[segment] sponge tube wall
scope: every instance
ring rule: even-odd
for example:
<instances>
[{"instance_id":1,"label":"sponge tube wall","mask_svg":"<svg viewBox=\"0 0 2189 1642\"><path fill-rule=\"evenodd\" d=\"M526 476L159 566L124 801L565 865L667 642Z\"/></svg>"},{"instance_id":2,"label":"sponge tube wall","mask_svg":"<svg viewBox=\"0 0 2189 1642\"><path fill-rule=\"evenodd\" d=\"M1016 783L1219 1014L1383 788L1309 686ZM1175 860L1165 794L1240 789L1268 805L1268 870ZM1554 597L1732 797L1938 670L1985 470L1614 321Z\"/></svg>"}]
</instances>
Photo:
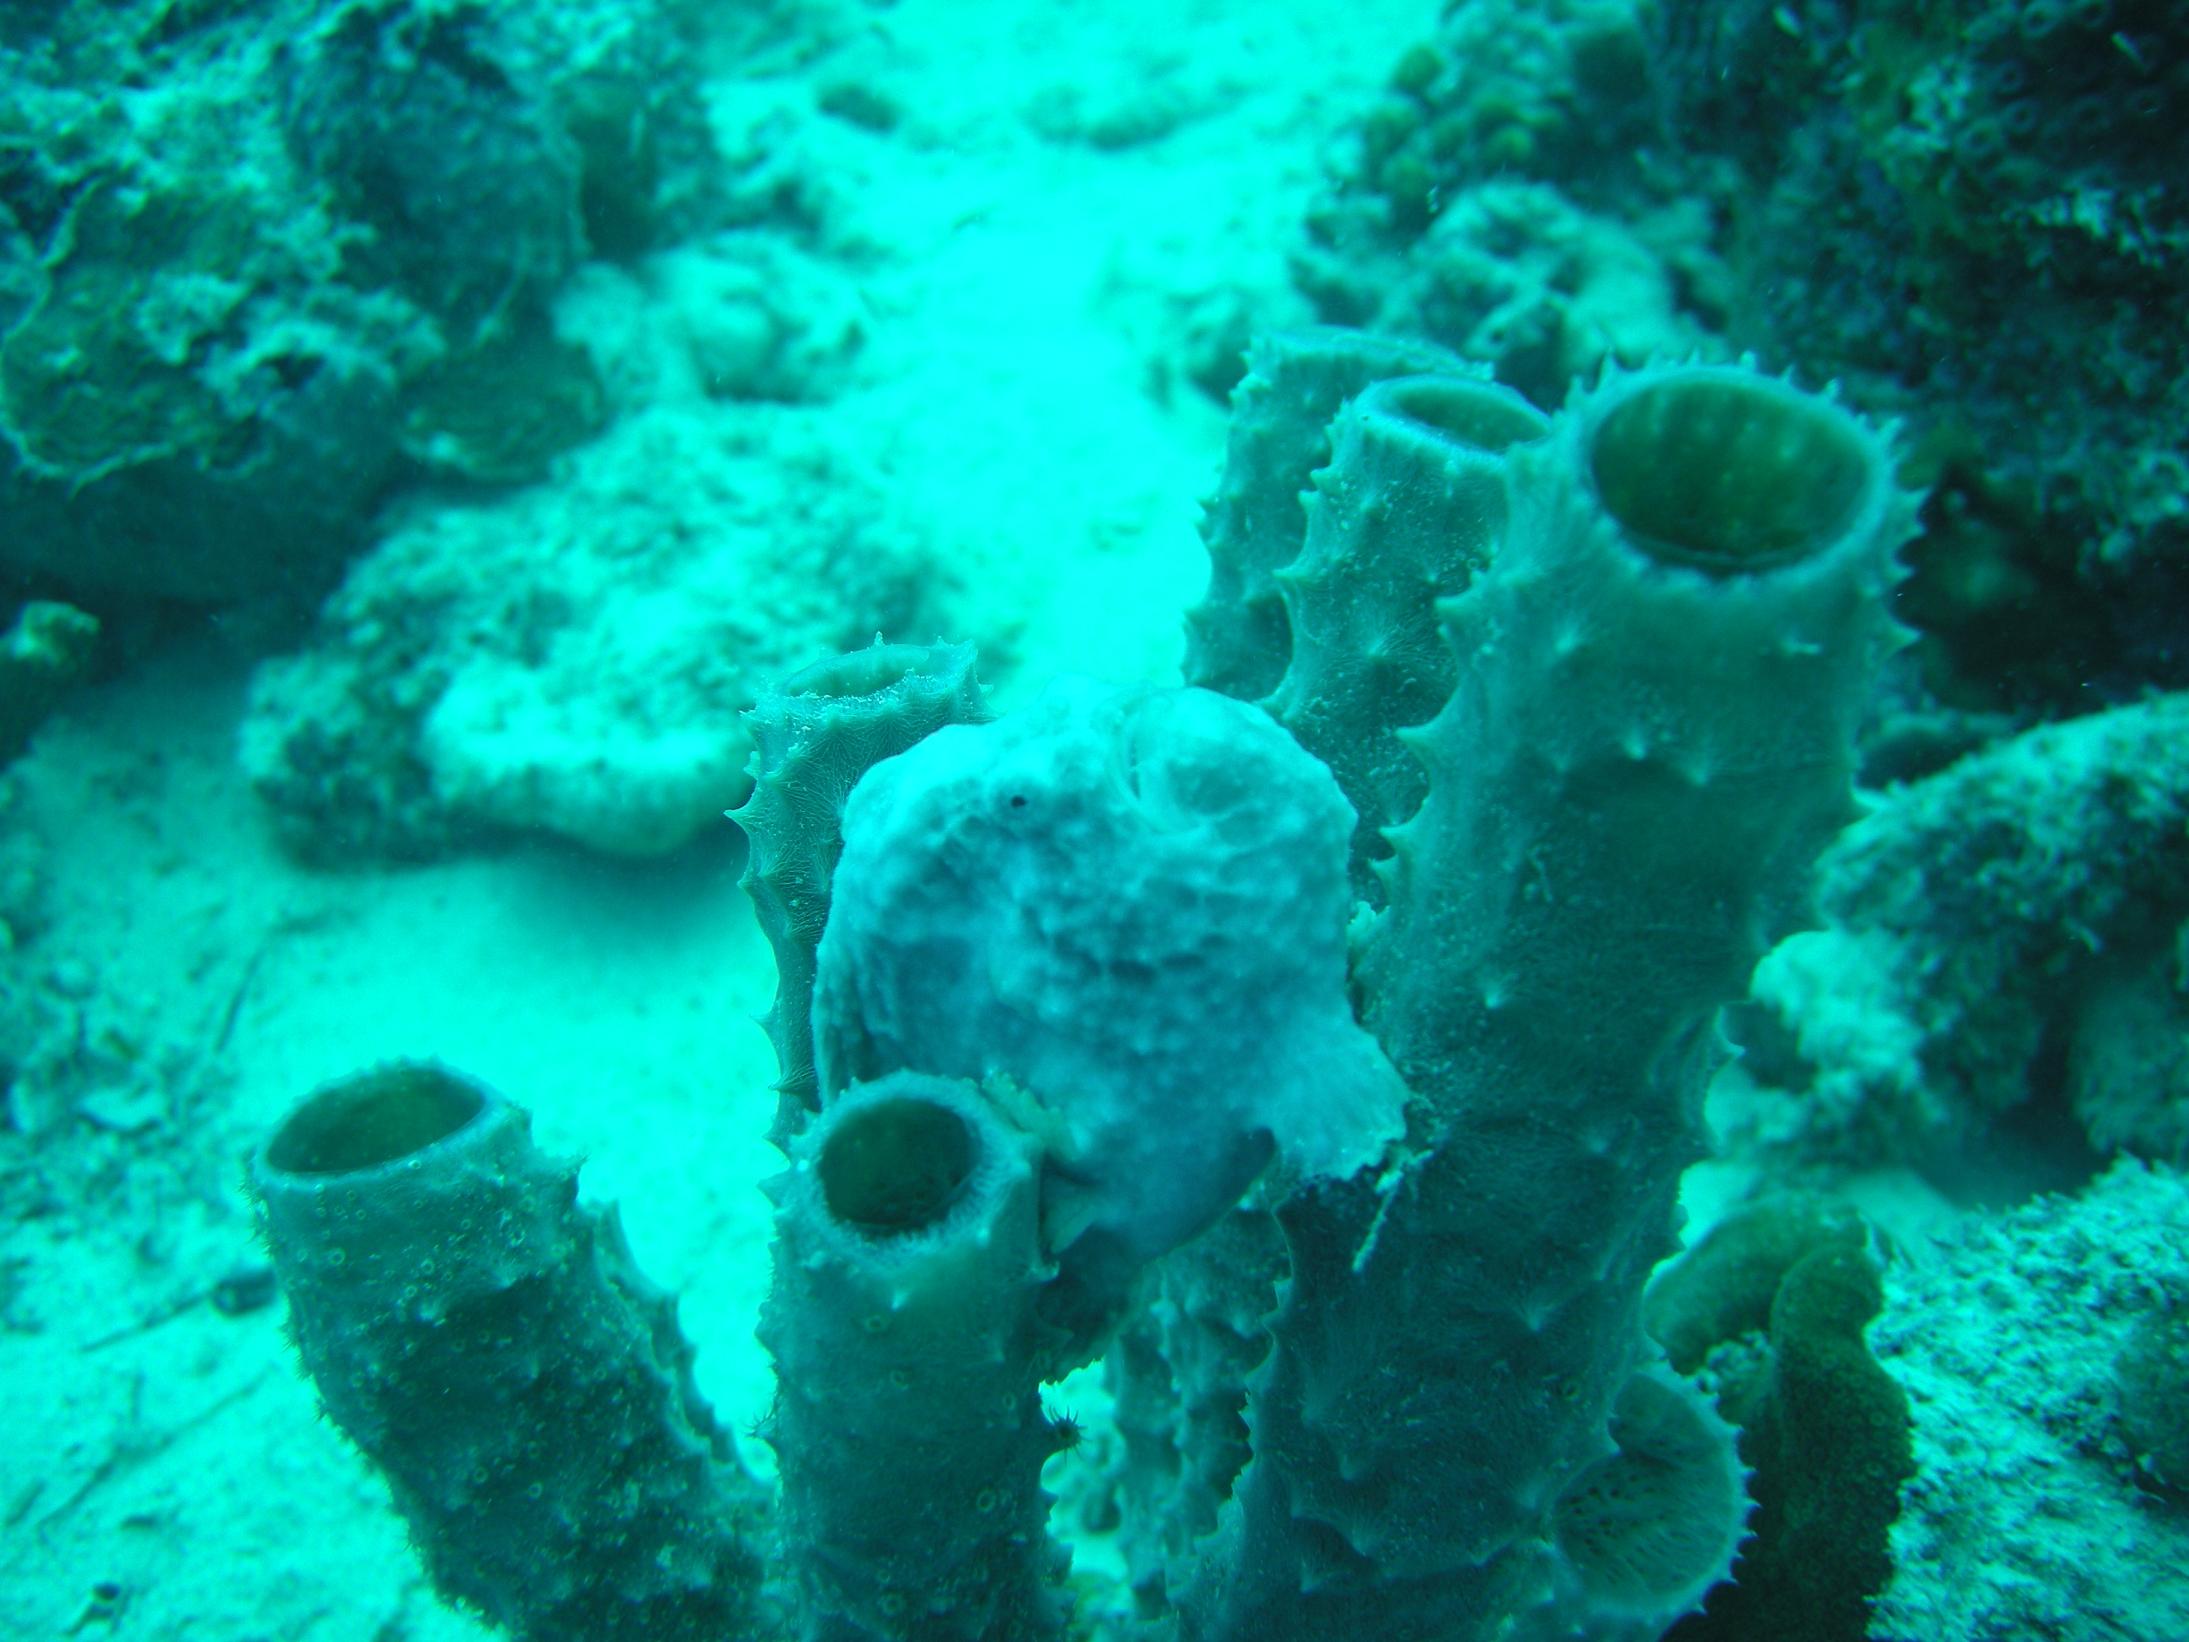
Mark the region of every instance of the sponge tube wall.
<instances>
[{"instance_id":1,"label":"sponge tube wall","mask_svg":"<svg viewBox=\"0 0 2189 1642\"><path fill-rule=\"evenodd\" d=\"M1040 1465L1059 1445L1040 1407L1042 1340L1034 1303L1048 1272L1040 1258L1037 1146L976 1088L965 1081L902 1072L835 1096L793 1146L791 1169L770 1184L778 1207L775 1273L760 1332L777 1365L779 1395L766 1432L781 1461L783 1537L810 1642L1008 1638L1021 1642L1063 1634L1062 1552L1047 1539Z\"/></svg>"},{"instance_id":2,"label":"sponge tube wall","mask_svg":"<svg viewBox=\"0 0 2189 1642\"><path fill-rule=\"evenodd\" d=\"M1557 1546L1548 1515L1582 1474L1611 1454L1614 1403L1649 1356L1637 1315L1647 1273L1674 1248L1680 1171L1703 1154L1700 1097L1721 1054L1715 1015L1800 907L1813 855L1852 812L1853 730L1875 666L1901 639L1884 606L1914 505L1896 484L1888 439L1829 401L1743 367L1680 366L1632 373L1575 396L1547 439L1515 446L1507 459L1507 526L1488 567L1438 609L1457 680L1440 714L1401 736L1428 772L1427 799L1389 835L1388 902L1355 965L1366 1019L1417 1097L1404 1175L1300 1195L1280 1210L1294 1264L1270 1367L1251 1402L1256 1444L1225 1549L1192 1603L1207 1635L1468 1637L1589 1590ZM1695 1598L1695 1576L1668 1579L1660 1627Z\"/></svg>"},{"instance_id":3,"label":"sponge tube wall","mask_svg":"<svg viewBox=\"0 0 2189 1642\"><path fill-rule=\"evenodd\" d=\"M973 646L884 644L879 641L867 649L815 663L767 689L745 719L754 742L752 794L731 817L749 836L748 863L742 882L777 962L778 989L764 1022L777 1055L779 1110L772 1139L785 1146L819 1104L810 1018L816 948L830 911L831 881L841 848L840 821L846 796L869 767L913 746L944 724L982 721L988 716L976 678Z\"/></svg>"},{"instance_id":4,"label":"sponge tube wall","mask_svg":"<svg viewBox=\"0 0 2189 1642\"><path fill-rule=\"evenodd\" d=\"M576 1205L576 1166L543 1154L530 1139L528 1115L484 1086L435 1064L389 1063L326 1086L298 1105L249 1164L249 1181L266 1243L289 1301L291 1334L329 1416L383 1472L438 1589L521 1638L550 1642L713 1638L754 1633L765 1625L760 1554L768 1524L760 1488L738 1468L694 1384L672 1301L639 1275L615 1220Z\"/></svg>"}]
</instances>

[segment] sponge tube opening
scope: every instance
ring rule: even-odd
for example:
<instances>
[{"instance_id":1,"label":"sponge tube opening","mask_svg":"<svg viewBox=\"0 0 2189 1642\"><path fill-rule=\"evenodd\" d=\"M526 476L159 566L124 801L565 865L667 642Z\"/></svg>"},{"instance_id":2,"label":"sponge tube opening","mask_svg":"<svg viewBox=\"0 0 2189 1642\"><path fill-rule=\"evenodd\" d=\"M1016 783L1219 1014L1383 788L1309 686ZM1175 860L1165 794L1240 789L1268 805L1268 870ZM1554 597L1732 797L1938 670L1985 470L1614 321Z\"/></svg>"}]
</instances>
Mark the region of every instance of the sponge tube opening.
<instances>
[{"instance_id":1,"label":"sponge tube opening","mask_svg":"<svg viewBox=\"0 0 2189 1642\"><path fill-rule=\"evenodd\" d=\"M846 1115L829 1134L816 1163L824 1200L835 1219L874 1237L892 1237L921 1233L946 1219L974 1171L977 1155L976 1136L962 1117L943 1103L917 1098L898 1098L873 1104Z\"/></svg>"},{"instance_id":2,"label":"sponge tube opening","mask_svg":"<svg viewBox=\"0 0 2189 1642\"><path fill-rule=\"evenodd\" d=\"M1363 413L1383 413L1407 420L1465 447L1495 454L1542 437L1549 429L1549 420L1514 392L1490 381L1450 375L1425 375L1380 381L1360 396Z\"/></svg>"},{"instance_id":3,"label":"sponge tube opening","mask_svg":"<svg viewBox=\"0 0 2189 1642\"><path fill-rule=\"evenodd\" d=\"M1605 509L1636 544L1655 557L1725 574L1760 570L1817 556L1845 536L1879 481L1883 446L1848 414L1766 377L1735 371L1695 370L1643 385L1617 403L1594 429L1588 454L1591 480Z\"/></svg>"},{"instance_id":4,"label":"sponge tube opening","mask_svg":"<svg viewBox=\"0 0 2189 1642\"><path fill-rule=\"evenodd\" d=\"M372 1169L427 1149L464 1129L488 1107L485 1090L443 1067L424 1062L399 1062L376 1067L328 1085L293 1112L265 1148L264 1163L273 1172L328 1177Z\"/></svg>"}]
</instances>

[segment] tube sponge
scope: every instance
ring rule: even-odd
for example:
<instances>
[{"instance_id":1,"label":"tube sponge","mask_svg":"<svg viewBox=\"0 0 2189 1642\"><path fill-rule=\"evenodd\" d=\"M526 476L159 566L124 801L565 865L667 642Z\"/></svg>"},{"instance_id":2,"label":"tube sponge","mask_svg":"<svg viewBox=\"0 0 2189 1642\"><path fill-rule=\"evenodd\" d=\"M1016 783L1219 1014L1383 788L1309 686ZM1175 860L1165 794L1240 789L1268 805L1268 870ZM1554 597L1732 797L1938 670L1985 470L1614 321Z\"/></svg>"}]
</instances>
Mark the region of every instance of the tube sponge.
<instances>
[{"instance_id":1,"label":"tube sponge","mask_svg":"<svg viewBox=\"0 0 2189 1642\"><path fill-rule=\"evenodd\" d=\"M1351 1015L1346 993L1347 846L1354 815L1328 773L1261 710L1203 690L1115 688L1067 678L1027 708L989 725L948 727L866 775L848 801L832 913L819 950L814 1022L823 1096L903 1068L974 1080L1006 1076L1046 1106L1059 1124L1050 1247L1123 1269L1176 1247L1231 1206L1277 1150L1303 1175L1350 1175L1400 1132L1404 1085Z\"/></svg>"},{"instance_id":2,"label":"tube sponge","mask_svg":"<svg viewBox=\"0 0 2189 1642\"><path fill-rule=\"evenodd\" d=\"M1454 373L1392 378L1368 386L1332 420L1330 465L1316 473L1306 499L1307 531L1299 558L1275 574L1292 624L1291 664L1267 705L1306 749L1328 764L1361 818L1355 839L1354 884L1360 899L1380 903L1383 888L1369 865L1390 853L1382 830L1414 813L1427 790L1426 774L1396 732L1431 720L1451 693L1458 667L1439 630L1438 601L1463 591L1493 555L1506 523L1506 452L1547 433L1549 421L1518 395L1486 379Z\"/></svg>"},{"instance_id":3,"label":"tube sponge","mask_svg":"<svg viewBox=\"0 0 2189 1642\"><path fill-rule=\"evenodd\" d=\"M1887 611L1896 550L1914 529L1914 499L1897 485L1889 437L1829 401L1746 367L1693 365L1617 374L1569 404L1551 438L1512 451L1510 522L1493 570L1440 610L1461 672L1450 702L1431 724L1402 736L1429 772L1430 794L1418 814L1391 832L1390 911L1362 958L1372 1025L1421 1094L1463 1102L1512 1084L1485 1059L1504 1054L1543 1092L1579 1103L1666 1071L1674 1021L1695 1032L1743 988L1753 962L1805 912L1814 856L1852 816L1853 733L1877 664L1907 636Z\"/></svg>"},{"instance_id":4,"label":"tube sponge","mask_svg":"<svg viewBox=\"0 0 2189 1642\"><path fill-rule=\"evenodd\" d=\"M1454 354L1430 342L1335 328L1311 328L1258 337L1248 351L1247 373L1233 394L1226 464L1220 488L1209 504L1202 530L1212 564L1207 600L1187 612L1187 681L1245 700L1261 700L1279 683L1290 659L1292 631L1274 574L1292 561L1302 542L1302 493L1331 448L1325 429L1346 400L1380 378L1465 368Z\"/></svg>"},{"instance_id":5,"label":"tube sponge","mask_svg":"<svg viewBox=\"0 0 2189 1642\"><path fill-rule=\"evenodd\" d=\"M1250 1416L1257 1447L1222 1570L1189 1596L1209 1636L1487 1636L1528 1598L1551 1504L1611 1451L1616 1400L1650 1350L1639 1328L1641 1288L1674 1243L1680 1171L1703 1154L1701 1094L1722 1053L1716 1011L1740 995L1755 959L1802 908L1814 854L1852 812L1853 735L1876 665L1900 638L1885 605L1915 506L1896 481L1890 439L1826 399L1744 367L1685 365L1619 374L1576 394L1545 436L1507 451L1505 526L1486 567L1438 608L1455 684L1434 720L1395 733L1427 772L1427 797L1388 834L1387 899L1355 963L1364 1019L1417 1095L1405 1175L1388 1190L1358 1182L1281 1205L1293 1271Z\"/></svg>"},{"instance_id":6,"label":"tube sponge","mask_svg":"<svg viewBox=\"0 0 2189 1642\"><path fill-rule=\"evenodd\" d=\"M792 1168L768 1186L778 1206L774 1277L760 1332L777 1363L779 1394L765 1431L780 1456L785 1550L797 1572L809 1639L947 1642L1006 1637L1031 1642L1061 1629L1063 1554L1047 1542L1040 1465L1058 1445L1041 1411L1038 1386L1045 1354L1033 1303L1049 1271L1039 1256L1038 1148L969 1083L902 1073L839 1095L791 1146Z\"/></svg>"},{"instance_id":7,"label":"tube sponge","mask_svg":"<svg viewBox=\"0 0 2189 1642\"><path fill-rule=\"evenodd\" d=\"M762 1632L757 1540L766 1526L760 1489L737 1468L692 1378L673 1303L636 1271L615 1218L576 1205L576 1168L535 1148L525 1113L482 1086L434 1064L393 1063L335 1082L304 1100L251 1160L248 1176L263 1234L290 1305L290 1332L328 1415L382 1471L440 1592L534 1642L707 1638Z\"/></svg>"},{"instance_id":8,"label":"tube sponge","mask_svg":"<svg viewBox=\"0 0 2189 1642\"><path fill-rule=\"evenodd\" d=\"M749 836L748 866L742 881L776 960L779 987L764 1022L777 1056L779 1109L772 1138L783 1145L820 1103L812 1056L811 1005L815 949L828 916L843 804L854 784L875 763L912 746L945 723L978 722L988 717L974 673L976 653L970 644L924 646L877 643L863 650L825 659L770 687L745 718L754 742L752 795L731 817Z\"/></svg>"}]
</instances>

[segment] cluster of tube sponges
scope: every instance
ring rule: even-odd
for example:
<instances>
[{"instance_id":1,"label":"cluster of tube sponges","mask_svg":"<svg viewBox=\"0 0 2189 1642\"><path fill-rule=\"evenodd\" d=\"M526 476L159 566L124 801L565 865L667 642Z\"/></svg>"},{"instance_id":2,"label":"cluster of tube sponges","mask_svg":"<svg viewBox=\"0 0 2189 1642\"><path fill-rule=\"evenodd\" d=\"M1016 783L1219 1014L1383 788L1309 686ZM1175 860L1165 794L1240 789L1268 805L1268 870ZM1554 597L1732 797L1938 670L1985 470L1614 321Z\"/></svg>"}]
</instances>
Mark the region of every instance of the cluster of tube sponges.
<instances>
[{"instance_id":1,"label":"cluster of tube sponges","mask_svg":"<svg viewBox=\"0 0 2189 1642\"><path fill-rule=\"evenodd\" d=\"M1362 1018L1411 1089L1406 1144L1396 1168L1295 1196L1278 1208L1291 1269L1268 1326L1276 1344L1242 1404L1255 1444L1216 1544L1162 1575L1211 1634L1488 1636L1514 1624L1524 1633L1656 1636L1726 1572L1745 1511L1727 1441L1689 1443L1683 1532L1658 1542L1620 1536L1587 1507L1667 1474L1618 1437L1630 1396L1670 1416L1684 1408L1641 1388L1663 1374L1636 1320L1648 1271L1675 1247L1679 1172L1702 1155L1702 1087L1722 1055L1715 1017L1771 942L1801 915L1808 863L1851 813L1852 733L1875 666L1903 638L1884 607L1915 509L1895 480L1888 439L1835 404L1744 366L1675 365L1612 373L1550 417L1449 360L1425 374L1419 350L1318 332L1266 343L1240 396L1229 475L1211 517L1217 596L1194 617L1189 673L1260 699L1336 772L1357 812L1353 877L1371 913L1355 927L1351 974ZM1299 481L1256 427L1325 417L1332 450L1289 542L1270 523Z\"/></svg>"},{"instance_id":2,"label":"cluster of tube sponges","mask_svg":"<svg viewBox=\"0 0 2189 1642\"><path fill-rule=\"evenodd\" d=\"M1642 1284L1675 1243L1679 1171L1700 1155L1699 1097L1722 1052L1714 1017L1800 907L1808 862L1849 813L1853 725L1873 667L1900 638L1884 604L1913 514L1883 436L1831 402L1743 366L1679 365L1613 374L1550 416L1429 347L1320 331L1261 344L1240 394L1185 690L1059 682L1028 709L989 722L964 647L879 646L793 679L758 705L749 882L782 977L769 1025L781 1059L776 1274L761 1330L778 1368L777 1598L809 1638L1045 1637L1071 1623L1040 1468L1069 1438L1042 1414L1039 1386L1103 1354L1174 1485L1122 1490L1157 1522L1130 1533L1136 1599L1193 1637L1657 1637L1731 1570L1748 1508L1730 1431L1642 1334ZM378 1190L421 1190L393 1148L305 1144L341 1104L305 1107L259 1161L269 1223L295 1271L325 1273L331 1228ZM382 1393L417 1367L343 1313L341 1284L292 1284L302 1342L357 1333ZM721 1514L699 1541L742 1548L741 1487L709 1471L666 1487ZM1263 1342L1247 1355L1195 1350L1196 1319L1220 1309ZM1234 1412L1252 1442L1208 1452L1191 1401ZM372 1408L336 1415L397 1473ZM573 1226L530 1246L603 1246L555 1187ZM473 1115L413 1150L428 1165L479 1122ZM498 1273L490 1237L441 1258ZM1242 1211L1267 1259L1235 1261ZM497 1383L542 1383L489 1353ZM305 1345L324 1386L338 1359Z\"/></svg>"}]
</instances>

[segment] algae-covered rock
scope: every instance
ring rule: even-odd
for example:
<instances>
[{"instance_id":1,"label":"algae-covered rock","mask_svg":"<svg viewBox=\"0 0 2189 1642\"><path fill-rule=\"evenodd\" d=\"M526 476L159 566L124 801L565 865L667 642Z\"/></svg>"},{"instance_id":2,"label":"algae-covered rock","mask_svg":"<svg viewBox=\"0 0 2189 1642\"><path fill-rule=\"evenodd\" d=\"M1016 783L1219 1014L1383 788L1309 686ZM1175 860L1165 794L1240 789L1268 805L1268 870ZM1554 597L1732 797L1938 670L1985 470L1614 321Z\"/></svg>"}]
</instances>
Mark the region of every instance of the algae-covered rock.
<instances>
[{"instance_id":1,"label":"algae-covered rock","mask_svg":"<svg viewBox=\"0 0 2189 1642\"><path fill-rule=\"evenodd\" d=\"M270 217L265 194L279 191L279 162L244 138L243 177L179 175L193 142L166 143L164 111L150 111L126 139L162 153L109 162L104 172L57 180L64 200L38 250L32 302L0 340L0 500L11 516L0 559L93 592L128 591L217 602L288 585L305 592L337 563L394 459L392 414L400 376L430 345L415 312L340 282L331 225L299 197L291 218ZM263 181L248 176L256 162L275 167Z\"/></svg>"},{"instance_id":2,"label":"algae-covered rock","mask_svg":"<svg viewBox=\"0 0 2189 1642\"><path fill-rule=\"evenodd\" d=\"M2094 1145L2171 1157L2189 1132L2178 1046L2177 945L2189 903L2189 695L2161 696L2011 738L1902 789L1842 836L1821 861L1819 902L1827 927L1793 936L1758 966L1753 997L1784 1035L1755 1064L1759 1076L1801 1093L1783 1114L1782 1135L1814 1155L1939 1162L2022 1107L2045 1103L2081 1118Z\"/></svg>"},{"instance_id":3,"label":"algae-covered rock","mask_svg":"<svg viewBox=\"0 0 2189 1642\"><path fill-rule=\"evenodd\" d=\"M371 283L394 285L445 320L459 345L500 312L559 281L582 255L576 146L549 109L543 77L497 26L496 7L475 3L421 6L409 0L357 0L330 8L321 24L288 53L280 88L282 136L305 172L327 190L340 217L360 229L351 264Z\"/></svg>"},{"instance_id":4,"label":"algae-covered rock","mask_svg":"<svg viewBox=\"0 0 2189 1642\"><path fill-rule=\"evenodd\" d=\"M1429 337L1483 362L1547 409L1572 375L1654 354L1756 355L1842 389L1866 412L1907 421L1916 478L1936 492L1898 613L1924 633L1920 676L1943 702L2054 719L2189 679L2188 560L2189 338L2171 301L2189 257L2184 18L2164 0L1794 0L1483 0L1444 7L1433 37L1396 60L1388 87L1334 147L1328 188L1310 210L1294 276L1322 320Z\"/></svg>"},{"instance_id":5,"label":"algae-covered rock","mask_svg":"<svg viewBox=\"0 0 2189 1642\"><path fill-rule=\"evenodd\" d=\"M2156 1485L2179 1497L2189 1496L2189 1290L2175 1290L2145 1311L2129 1334L2116 1365L2121 1430L2142 1473Z\"/></svg>"},{"instance_id":6,"label":"algae-covered rock","mask_svg":"<svg viewBox=\"0 0 2189 1642\"><path fill-rule=\"evenodd\" d=\"M1971 1218L1947 1245L1886 1270L1884 1310L1870 1333L1879 1361L1907 1393L1913 1418L1915 1464L1891 1536L1893 1574L1877 1605L1872 1635L1958 1642L2007 1637L2087 1639L2189 1635L2189 1516L2148 1493L2150 1436L2124 1417L2122 1365L2147 1348L2151 1321L2189 1294L2189 1189L2180 1173L2124 1159L2077 1198L2043 1197L2005 1214Z\"/></svg>"},{"instance_id":7,"label":"algae-covered rock","mask_svg":"<svg viewBox=\"0 0 2189 1642\"><path fill-rule=\"evenodd\" d=\"M214 605L270 595L301 605L323 593L365 537L373 507L418 469L495 482L525 481L600 426L604 396L587 356L555 334L548 310L568 274L587 256L633 256L702 221L704 137L688 17L667 3L539 8L509 0L257 0L212 7L78 1L53 6L46 27L0 31L0 389L0 563L96 598L146 595Z\"/></svg>"},{"instance_id":8,"label":"algae-covered rock","mask_svg":"<svg viewBox=\"0 0 2189 1642\"><path fill-rule=\"evenodd\" d=\"M2180 1166L2189 1163L2189 966L2189 921L2182 923L2171 945L2135 956L2114 967L2082 996L2075 1015L2067 1072L2068 1098L2093 1145L2105 1151L2123 1150Z\"/></svg>"}]
</instances>

